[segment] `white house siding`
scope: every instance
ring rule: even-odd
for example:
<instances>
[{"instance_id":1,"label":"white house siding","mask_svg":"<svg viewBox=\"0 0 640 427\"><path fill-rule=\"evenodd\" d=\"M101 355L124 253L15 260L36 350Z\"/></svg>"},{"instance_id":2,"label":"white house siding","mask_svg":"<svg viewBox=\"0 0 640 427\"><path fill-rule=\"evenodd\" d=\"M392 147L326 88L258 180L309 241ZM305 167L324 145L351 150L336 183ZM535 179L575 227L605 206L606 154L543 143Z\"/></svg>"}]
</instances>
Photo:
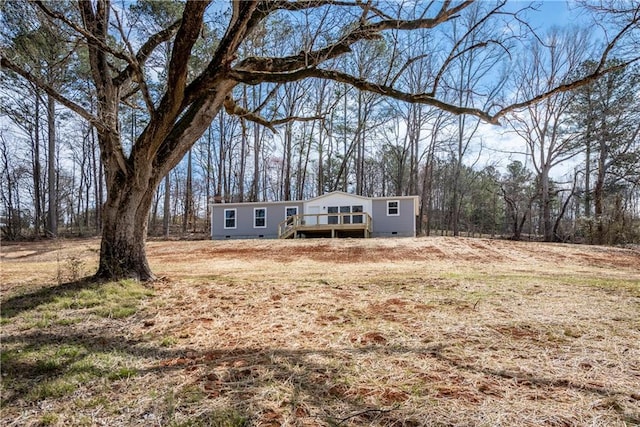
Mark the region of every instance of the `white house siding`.
<instances>
[{"instance_id":1,"label":"white house siding","mask_svg":"<svg viewBox=\"0 0 640 427\"><path fill-rule=\"evenodd\" d=\"M240 203L228 203L212 204L211 217L211 235L212 239L240 239L263 238L278 238L278 224L285 219L285 211L286 207L298 207L298 213L302 213L302 202L298 201L291 201L289 202ZM258 228L254 227L254 208L266 208L266 227L262 228ZM228 209L236 209L236 229L224 228L225 224L224 212Z\"/></svg>"},{"instance_id":2,"label":"white house siding","mask_svg":"<svg viewBox=\"0 0 640 427\"><path fill-rule=\"evenodd\" d=\"M304 202L304 214L328 214L328 207L345 207L362 206L365 213L372 214L372 200L368 198L340 192L333 192ZM305 219L307 225L314 225L315 218L309 217ZM320 217L320 224L327 224L327 216L323 217Z\"/></svg>"},{"instance_id":3,"label":"white house siding","mask_svg":"<svg viewBox=\"0 0 640 427\"><path fill-rule=\"evenodd\" d=\"M416 218L417 214L418 198L413 196L378 198L373 199L372 208L372 237L414 237L416 234ZM388 215L388 201L398 201L398 215Z\"/></svg>"}]
</instances>

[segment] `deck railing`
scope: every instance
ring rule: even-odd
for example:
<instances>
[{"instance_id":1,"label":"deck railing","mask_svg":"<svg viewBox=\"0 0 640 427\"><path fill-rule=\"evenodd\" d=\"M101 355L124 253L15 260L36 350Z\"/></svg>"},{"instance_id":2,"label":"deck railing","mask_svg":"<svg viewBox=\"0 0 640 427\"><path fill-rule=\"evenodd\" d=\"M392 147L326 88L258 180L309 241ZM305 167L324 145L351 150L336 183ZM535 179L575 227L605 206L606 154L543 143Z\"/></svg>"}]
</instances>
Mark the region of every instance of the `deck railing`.
<instances>
[{"instance_id":1,"label":"deck railing","mask_svg":"<svg viewBox=\"0 0 640 427\"><path fill-rule=\"evenodd\" d=\"M372 218L367 212L357 212L355 213L339 213L317 214L305 214L293 215L282 221L278 227L278 237L283 238L288 237L297 231L308 230L308 231L329 230L364 230L369 233L371 233Z\"/></svg>"}]
</instances>

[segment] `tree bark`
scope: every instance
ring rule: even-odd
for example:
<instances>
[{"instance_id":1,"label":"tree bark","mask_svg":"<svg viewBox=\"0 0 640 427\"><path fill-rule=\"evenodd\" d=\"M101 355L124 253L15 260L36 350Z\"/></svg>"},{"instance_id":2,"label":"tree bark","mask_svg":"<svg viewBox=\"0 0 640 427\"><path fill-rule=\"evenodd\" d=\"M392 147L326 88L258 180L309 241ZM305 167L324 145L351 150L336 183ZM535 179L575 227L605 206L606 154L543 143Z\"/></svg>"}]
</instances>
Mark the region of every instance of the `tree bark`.
<instances>
[{"instance_id":1,"label":"tree bark","mask_svg":"<svg viewBox=\"0 0 640 427\"><path fill-rule=\"evenodd\" d=\"M34 233L36 237L40 237L41 220L42 216L41 199L41 176L40 151L40 97L36 88L34 89L35 97L35 109L33 143L32 161L33 165L34 205Z\"/></svg>"},{"instance_id":2,"label":"tree bark","mask_svg":"<svg viewBox=\"0 0 640 427\"><path fill-rule=\"evenodd\" d=\"M193 196L192 173L192 152L190 149L188 153L187 164L187 173L185 187L184 214L183 218L182 231L185 234L188 230L190 221L194 220L193 209Z\"/></svg>"},{"instance_id":3,"label":"tree bark","mask_svg":"<svg viewBox=\"0 0 640 427\"><path fill-rule=\"evenodd\" d=\"M544 167L540 176L541 182L541 188L542 196L541 194L542 206L543 232L545 242L553 242L553 228L551 216L551 207L549 175L549 171L547 167Z\"/></svg>"},{"instance_id":4,"label":"tree bark","mask_svg":"<svg viewBox=\"0 0 640 427\"><path fill-rule=\"evenodd\" d=\"M594 202L596 225L596 229L595 244L604 244L605 240L604 213L603 197L604 189L604 176L602 164L602 155L600 155L597 173L597 177L594 189Z\"/></svg>"},{"instance_id":5,"label":"tree bark","mask_svg":"<svg viewBox=\"0 0 640 427\"><path fill-rule=\"evenodd\" d=\"M163 237L168 239L170 232L170 189L171 191L170 182L170 177L168 173L164 179L164 189L163 212Z\"/></svg>"},{"instance_id":6,"label":"tree bark","mask_svg":"<svg viewBox=\"0 0 640 427\"><path fill-rule=\"evenodd\" d=\"M103 216L103 224L99 266L95 278L109 280L127 278L145 281L155 279L147 260L145 248L149 213L156 187L150 184L147 188L133 188L123 180L122 185L114 185L109 190Z\"/></svg>"},{"instance_id":7,"label":"tree bark","mask_svg":"<svg viewBox=\"0 0 640 427\"><path fill-rule=\"evenodd\" d=\"M48 190L49 206L47 226L47 233L49 237L57 237L58 232L57 225L57 184L55 163L56 145L55 120L55 101L52 96L48 96L47 101L48 135Z\"/></svg>"}]
</instances>

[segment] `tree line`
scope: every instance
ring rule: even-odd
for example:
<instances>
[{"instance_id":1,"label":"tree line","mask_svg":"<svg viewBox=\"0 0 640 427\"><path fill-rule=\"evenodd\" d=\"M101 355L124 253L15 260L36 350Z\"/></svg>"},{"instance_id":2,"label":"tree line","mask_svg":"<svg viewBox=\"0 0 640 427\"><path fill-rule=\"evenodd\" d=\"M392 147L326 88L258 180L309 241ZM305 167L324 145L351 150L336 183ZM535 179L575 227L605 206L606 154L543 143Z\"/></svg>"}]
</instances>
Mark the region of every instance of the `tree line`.
<instances>
[{"instance_id":1,"label":"tree line","mask_svg":"<svg viewBox=\"0 0 640 427\"><path fill-rule=\"evenodd\" d=\"M103 234L103 250L122 258L150 236L207 231L210 201L238 202L305 199L337 190L368 196L420 195L419 225L422 234L483 235L614 244L640 241L640 73L637 64L638 9L619 9L603 4L583 9L608 24L600 35L577 26L536 30L530 22L533 7L496 2L445 2L440 6L405 3L310 1L239 2L222 9L207 8L207 2L139 2L135 3L81 2L5 2L2 20L2 127L0 161L3 237L55 236L59 234ZM509 147L501 147L486 124L497 125ZM126 242L118 242L124 218L131 230Z\"/></svg>"}]
</instances>

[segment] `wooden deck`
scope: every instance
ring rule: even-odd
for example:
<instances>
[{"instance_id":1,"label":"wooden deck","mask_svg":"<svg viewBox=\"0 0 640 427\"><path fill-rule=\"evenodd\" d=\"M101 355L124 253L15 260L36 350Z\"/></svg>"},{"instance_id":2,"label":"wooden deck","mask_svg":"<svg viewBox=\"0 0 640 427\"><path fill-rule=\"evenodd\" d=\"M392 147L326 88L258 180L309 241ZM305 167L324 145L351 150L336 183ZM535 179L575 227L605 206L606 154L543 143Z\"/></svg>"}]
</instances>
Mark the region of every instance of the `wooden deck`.
<instances>
[{"instance_id":1,"label":"wooden deck","mask_svg":"<svg viewBox=\"0 0 640 427\"><path fill-rule=\"evenodd\" d=\"M281 222L278 227L278 235L280 239L310 237L329 237L333 238L342 237L362 237L367 238L371 236L372 222L371 216L367 213L361 212L356 213L307 214L298 215L294 215Z\"/></svg>"}]
</instances>

